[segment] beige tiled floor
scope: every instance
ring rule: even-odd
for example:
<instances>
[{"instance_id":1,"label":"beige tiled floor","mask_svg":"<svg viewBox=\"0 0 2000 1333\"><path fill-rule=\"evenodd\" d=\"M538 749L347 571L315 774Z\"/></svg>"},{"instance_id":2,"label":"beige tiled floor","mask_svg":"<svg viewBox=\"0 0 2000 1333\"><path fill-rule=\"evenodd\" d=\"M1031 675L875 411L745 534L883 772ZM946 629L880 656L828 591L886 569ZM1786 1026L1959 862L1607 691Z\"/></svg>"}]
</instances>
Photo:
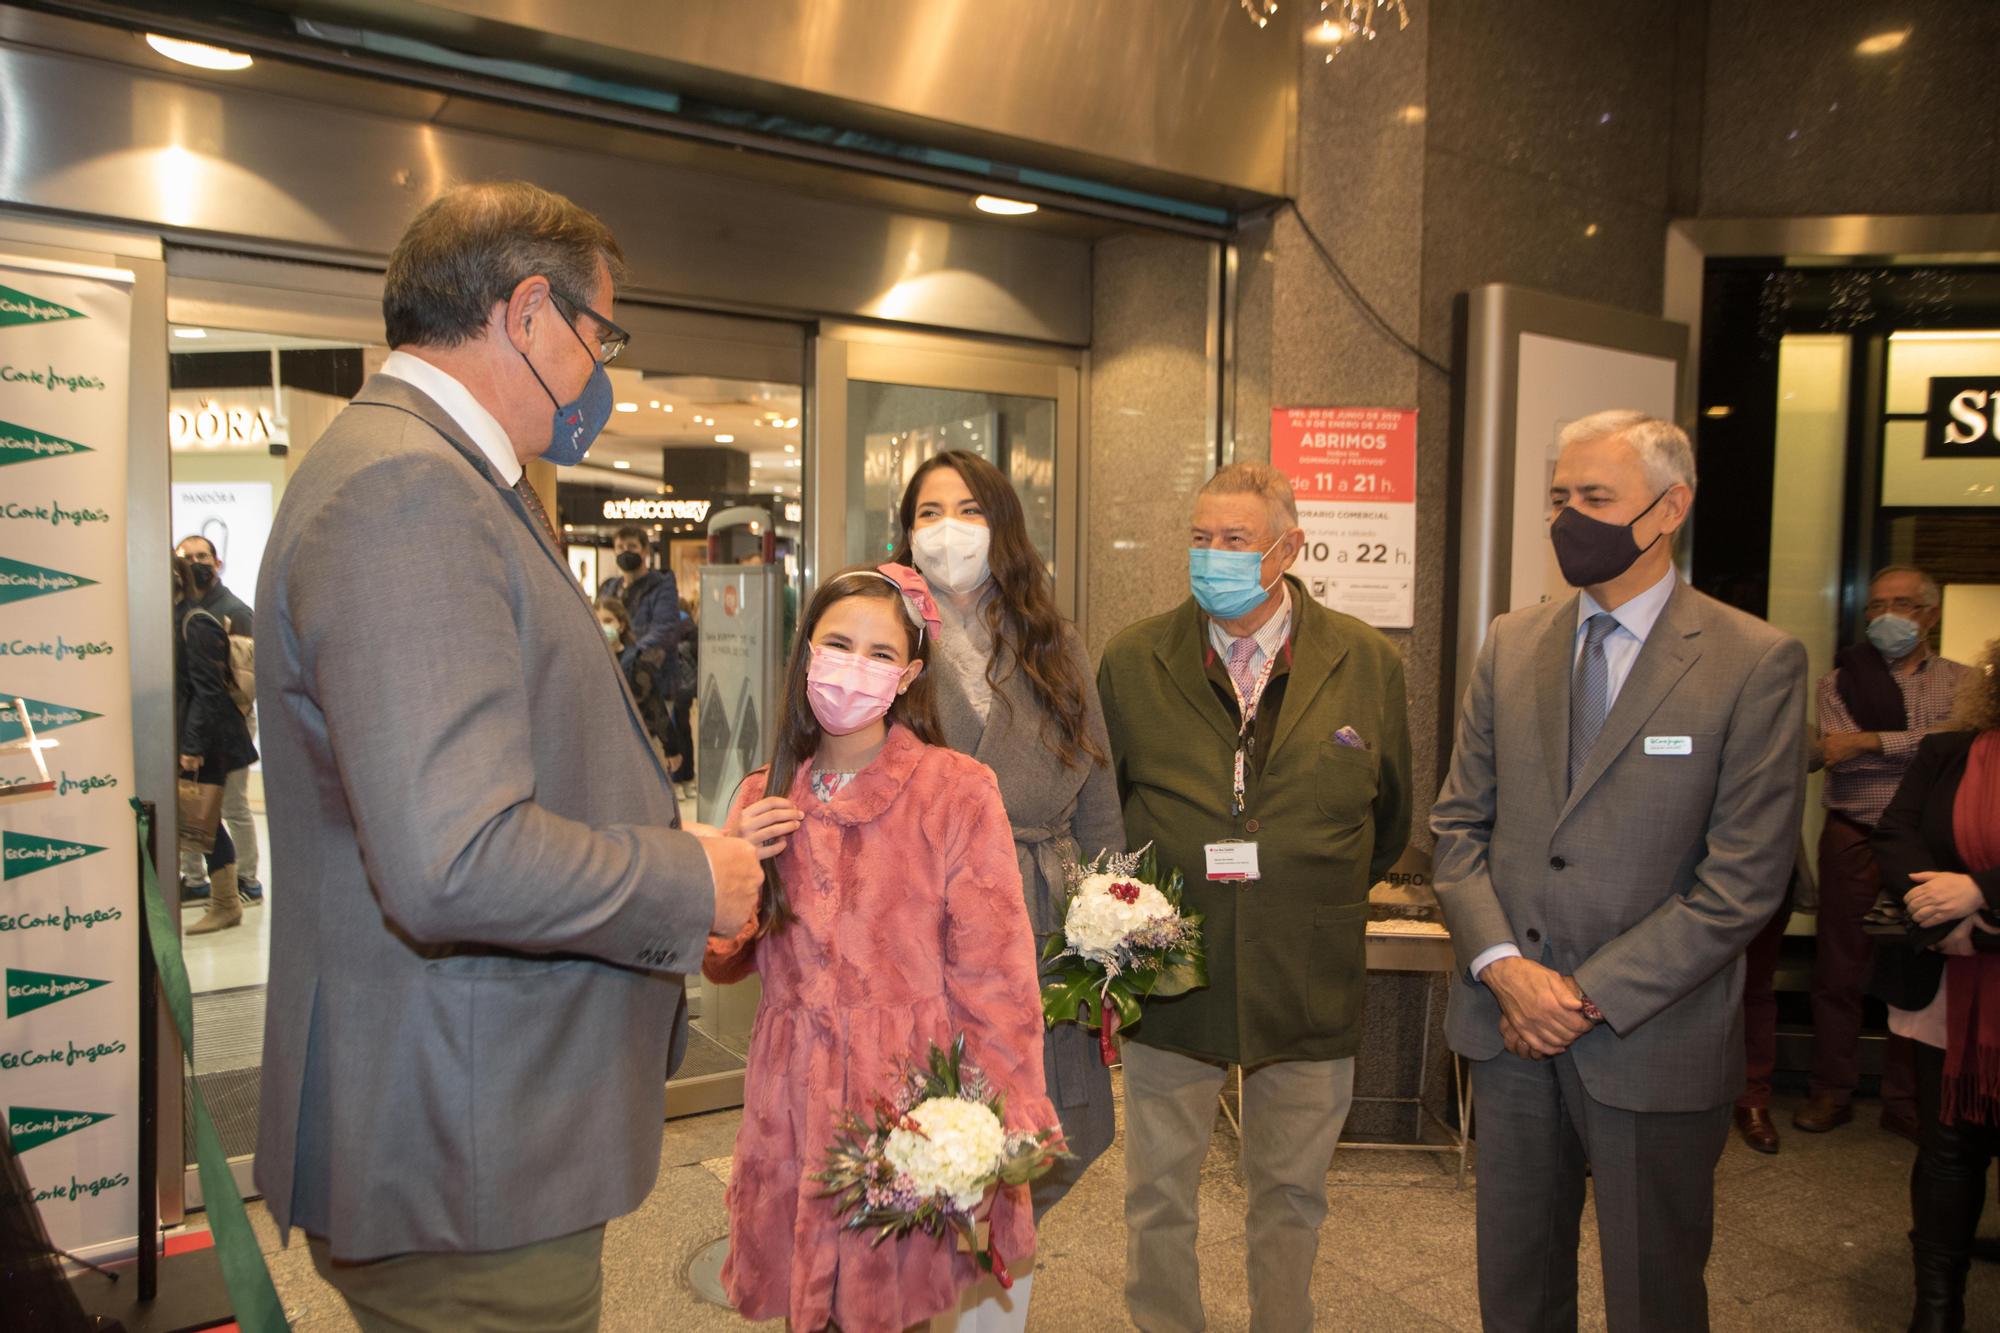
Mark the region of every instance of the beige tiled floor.
<instances>
[{"instance_id":1,"label":"beige tiled floor","mask_svg":"<svg viewBox=\"0 0 2000 1333\"><path fill-rule=\"evenodd\" d=\"M1781 1154L1762 1158L1732 1141L1719 1169L1716 1243L1709 1271L1713 1322L1719 1333L1828 1333L1903 1328L1909 1313L1907 1179L1913 1148L1874 1127L1871 1105L1853 1125L1823 1137L1786 1131ZM1474 1258L1474 1184L1456 1190L1444 1162L1420 1155L1343 1152L1333 1171L1332 1205L1313 1278L1322 1330L1478 1329ZM660 1181L641 1211L612 1223L606 1240L606 1330L733 1330L748 1327L731 1313L699 1302L682 1275L694 1252L727 1230L720 1169L731 1148L738 1116L727 1112L667 1124ZM1029 1327L1047 1333L1123 1329L1122 1143L1105 1155L1043 1224ZM1248 1329L1243 1220L1244 1189L1235 1165L1236 1141L1220 1117L1202 1188L1203 1236L1199 1257L1212 1330ZM266 1213L254 1211L280 1291L300 1333L353 1328L336 1295L319 1281L301 1244L279 1252ZM1975 1265L1969 1297L1975 1327L2000 1327L2000 1266ZM1603 1328L1594 1228L1586 1210L1583 1263L1584 1328ZM2000 1218L1989 1215L1984 1234L2000 1233Z\"/></svg>"}]
</instances>

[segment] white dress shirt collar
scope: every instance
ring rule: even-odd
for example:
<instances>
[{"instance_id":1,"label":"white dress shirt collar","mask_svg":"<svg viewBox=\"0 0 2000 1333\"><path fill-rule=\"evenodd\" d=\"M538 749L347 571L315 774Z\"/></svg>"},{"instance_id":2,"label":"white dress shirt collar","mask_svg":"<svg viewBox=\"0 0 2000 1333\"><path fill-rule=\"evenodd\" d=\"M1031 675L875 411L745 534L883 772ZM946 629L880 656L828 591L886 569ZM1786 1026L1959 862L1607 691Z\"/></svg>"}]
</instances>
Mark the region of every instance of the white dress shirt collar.
<instances>
[{"instance_id":1,"label":"white dress shirt collar","mask_svg":"<svg viewBox=\"0 0 2000 1333\"><path fill-rule=\"evenodd\" d=\"M478 447L509 488L519 482L524 470L503 427L460 381L442 369L411 352L391 351L378 372L404 381L432 398Z\"/></svg>"},{"instance_id":2,"label":"white dress shirt collar","mask_svg":"<svg viewBox=\"0 0 2000 1333\"><path fill-rule=\"evenodd\" d=\"M1678 577L1677 570L1670 566L1666 574L1654 585L1626 602L1610 613L1620 626L1641 643L1645 641L1670 597ZM1580 591L1578 612L1577 631L1580 636L1589 618L1605 610L1587 591Z\"/></svg>"},{"instance_id":3,"label":"white dress shirt collar","mask_svg":"<svg viewBox=\"0 0 2000 1333\"><path fill-rule=\"evenodd\" d=\"M1251 635L1259 647L1251 660L1258 665L1277 653L1288 639L1292 615L1288 584L1281 578L1278 584L1280 599L1280 610ZM1226 633L1212 616L1209 620L1210 641L1216 652L1226 660L1237 638Z\"/></svg>"}]
</instances>

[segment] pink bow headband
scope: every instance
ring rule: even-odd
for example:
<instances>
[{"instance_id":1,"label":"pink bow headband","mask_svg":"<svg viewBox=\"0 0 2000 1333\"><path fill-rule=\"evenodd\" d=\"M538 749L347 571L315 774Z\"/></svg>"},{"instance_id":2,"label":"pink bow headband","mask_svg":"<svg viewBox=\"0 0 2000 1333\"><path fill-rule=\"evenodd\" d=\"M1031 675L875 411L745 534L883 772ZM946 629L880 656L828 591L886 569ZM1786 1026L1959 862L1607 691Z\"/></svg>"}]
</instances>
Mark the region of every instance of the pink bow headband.
<instances>
[{"instance_id":1,"label":"pink bow headband","mask_svg":"<svg viewBox=\"0 0 2000 1333\"><path fill-rule=\"evenodd\" d=\"M897 588L901 595L906 612L915 623L935 637L941 628L941 618L924 577L915 569L895 563L886 563L877 567L874 572Z\"/></svg>"}]
</instances>

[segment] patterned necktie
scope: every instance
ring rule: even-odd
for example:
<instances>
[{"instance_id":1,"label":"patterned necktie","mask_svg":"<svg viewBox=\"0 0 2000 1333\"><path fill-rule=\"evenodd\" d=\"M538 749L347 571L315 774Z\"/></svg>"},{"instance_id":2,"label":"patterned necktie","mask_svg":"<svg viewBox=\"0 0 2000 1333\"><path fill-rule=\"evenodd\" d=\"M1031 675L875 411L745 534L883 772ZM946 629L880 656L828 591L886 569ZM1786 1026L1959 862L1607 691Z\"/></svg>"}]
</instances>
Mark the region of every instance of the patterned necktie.
<instances>
[{"instance_id":1,"label":"patterned necktie","mask_svg":"<svg viewBox=\"0 0 2000 1333\"><path fill-rule=\"evenodd\" d=\"M562 543L538 494L529 482L524 472L513 486L514 491L520 495L531 516L536 520L553 545L560 551Z\"/></svg>"},{"instance_id":2,"label":"patterned necktie","mask_svg":"<svg viewBox=\"0 0 2000 1333\"><path fill-rule=\"evenodd\" d=\"M1608 612L1598 612L1585 623L1586 639L1575 668L1570 705L1570 727L1568 777L1572 789L1588 759L1609 711L1609 666L1603 643L1618 626L1616 618Z\"/></svg>"},{"instance_id":3,"label":"patterned necktie","mask_svg":"<svg viewBox=\"0 0 2000 1333\"><path fill-rule=\"evenodd\" d=\"M1252 694L1256 681L1256 672L1252 669L1251 660L1258 647L1255 637L1247 635L1234 641L1231 646L1227 667L1229 674L1246 706L1253 703Z\"/></svg>"}]
</instances>

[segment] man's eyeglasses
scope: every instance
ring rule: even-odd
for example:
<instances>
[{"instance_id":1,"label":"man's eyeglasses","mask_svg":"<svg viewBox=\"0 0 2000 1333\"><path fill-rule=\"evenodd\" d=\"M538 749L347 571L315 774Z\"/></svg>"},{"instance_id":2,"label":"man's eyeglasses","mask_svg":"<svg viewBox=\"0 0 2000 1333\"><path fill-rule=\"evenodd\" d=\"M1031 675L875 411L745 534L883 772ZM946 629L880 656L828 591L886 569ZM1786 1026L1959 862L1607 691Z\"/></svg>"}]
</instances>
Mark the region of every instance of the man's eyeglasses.
<instances>
[{"instance_id":1,"label":"man's eyeglasses","mask_svg":"<svg viewBox=\"0 0 2000 1333\"><path fill-rule=\"evenodd\" d=\"M1865 604L1864 613L1872 617L1887 612L1906 614L1928 609L1929 603L1906 597L1899 597L1888 599L1872 599Z\"/></svg>"},{"instance_id":2,"label":"man's eyeglasses","mask_svg":"<svg viewBox=\"0 0 2000 1333\"><path fill-rule=\"evenodd\" d=\"M577 312L589 316L597 328L598 363L609 366L624 351L630 340L630 334L608 319L581 302L551 287L551 296L562 306L568 308L568 316L573 328Z\"/></svg>"}]
</instances>

